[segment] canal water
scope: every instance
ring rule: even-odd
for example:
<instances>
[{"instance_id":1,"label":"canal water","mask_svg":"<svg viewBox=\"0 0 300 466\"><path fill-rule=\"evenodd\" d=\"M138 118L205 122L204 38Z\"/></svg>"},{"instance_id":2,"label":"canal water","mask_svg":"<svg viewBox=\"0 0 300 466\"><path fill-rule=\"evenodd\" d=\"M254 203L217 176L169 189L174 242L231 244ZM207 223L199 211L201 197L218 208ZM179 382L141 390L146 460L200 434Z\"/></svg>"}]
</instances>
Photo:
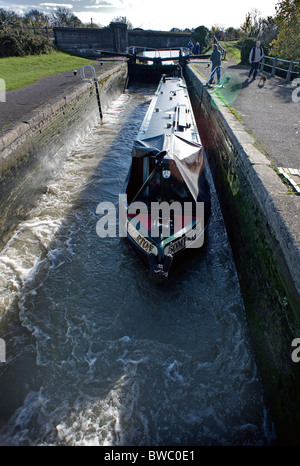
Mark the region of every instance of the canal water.
<instances>
[{"instance_id":1,"label":"canal water","mask_svg":"<svg viewBox=\"0 0 300 466\"><path fill-rule=\"evenodd\" d=\"M211 221L206 236L206 244L203 250L197 251L171 274L170 281L164 286L150 284L147 272L124 238L99 238L96 232L98 204L104 200L116 204L130 164L132 145L153 94L153 87L128 91L112 104L103 119L66 159L57 177L48 184L47 190L0 254L1 319L0 334L6 345L6 362L0 362L0 445L98 445L107 446L269 445L274 439L272 422L251 348L238 280L215 191L209 174L213 200Z\"/></svg>"}]
</instances>

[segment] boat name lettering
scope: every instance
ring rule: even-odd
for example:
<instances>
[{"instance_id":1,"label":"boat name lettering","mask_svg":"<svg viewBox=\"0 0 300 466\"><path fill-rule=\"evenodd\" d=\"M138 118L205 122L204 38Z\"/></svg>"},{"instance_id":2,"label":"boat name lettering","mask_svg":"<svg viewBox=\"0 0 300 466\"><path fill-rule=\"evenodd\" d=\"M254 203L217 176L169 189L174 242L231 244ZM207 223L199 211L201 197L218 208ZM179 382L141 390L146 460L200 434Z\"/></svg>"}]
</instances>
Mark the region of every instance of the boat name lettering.
<instances>
[{"instance_id":1,"label":"boat name lettering","mask_svg":"<svg viewBox=\"0 0 300 466\"><path fill-rule=\"evenodd\" d=\"M169 253L172 254L173 254L185 248L186 246L186 238L184 235L184 237L179 239L178 241L171 243L170 242L169 249Z\"/></svg>"},{"instance_id":2,"label":"boat name lettering","mask_svg":"<svg viewBox=\"0 0 300 466\"><path fill-rule=\"evenodd\" d=\"M136 239L138 235L138 231L132 226L131 221L130 223L127 219L127 223L126 227L128 228L126 228L130 236L136 241Z\"/></svg>"},{"instance_id":3,"label":"boat name lettering","mask_svg":"<svg viewBox=\"0 0 300 466\"><path fill-rule=\"evenodd\" d=\"M150 253L152 249L152 245L146 239L140 235L138 235L135 239L135 240L139 246L147 252Z\"/></svg>"},{"instance_id":4,"label":"boat name lettering","mask_svg":"<svg viewBox=\"0 0 300 466\"><path fill-rule=\"evenodd\" d=\"M201 220L197 222L196 226L195 226L190 230L189 231L186 236L187 236L188 241L195 241L203 232L202 223L201 225Z\"/></svg>"}]
</instances>

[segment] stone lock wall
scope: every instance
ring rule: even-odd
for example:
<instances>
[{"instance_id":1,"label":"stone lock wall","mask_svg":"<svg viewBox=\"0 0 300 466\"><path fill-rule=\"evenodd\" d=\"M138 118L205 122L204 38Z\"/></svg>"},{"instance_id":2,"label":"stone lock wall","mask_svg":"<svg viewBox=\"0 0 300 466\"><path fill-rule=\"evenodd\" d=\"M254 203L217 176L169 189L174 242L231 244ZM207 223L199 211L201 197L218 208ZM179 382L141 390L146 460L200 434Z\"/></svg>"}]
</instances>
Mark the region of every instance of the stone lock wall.
<instances>
[{"instance_id":1,"label":"stone lock wall","mask_svg":"<svg viewBox=\"0 0 300 466\"><path fill-rule=\"evenodd\" d=\"M128 39L127 36L127 28L126 24L120 23L111 23L109 27L96 29L90 28L54 28L55 42L60 48L68 52L78 54L84 56L90 56L99 50L109 51L117 53L125 53L126 51Z\"/></svg>"},{"instance_id":2,"label":"stone lock wall","mask_svg":"<svg viewBox=\"0 0 300 466\"><path fill-rule=\"evenodd\" d=\"M180 33L160 31L144 30L127 30L126 24L122 23L111 23L109 27L97 29L87 28L54 28L55 42L60 48L69 52L86 56L100 55L100 51L104 51L125 54L129 46L136 46L145 47L151 49L160 49L182 47L187 47L191 34L182 32Z\"/></svg>"},{"instance_id":3,"label":"stone lock wall","mask_svg":"<svg viewBox=\"0 0 300 466\"><path fill-rule=\"evenodd\" d=\"M48 180L54 177L65 157L100 119L94 83L87 82L70 91L28 115L25 123L18 123L0 138L0 149L1 153L0 168L0 194L1 198L0 211L1 222L0 227L0 246L4 247L12 232L45 190ZM127 63L121 63L100 76L99 83L99 90L102 112L123 92L127 77Z\"/></svg>"},{"instance_id":4,"label":"stone lock wall","mask_svg":"<svg viewBox=\"0 0 300 466\"><path fill-rule=\"evenodd\" d=\"M300 444L300 369L291 358L293 338L299 337L300 321L300 257L295 236L287 227L282 211L282 202L289 199L286 188L270 165L270 161L254 147L252 138L218 98L210 94L204 87L199 75L188 65L186 72L189 90L201 138L205 148L217 191L240 280L252 342L258 366L260 370L276 426L278 442L284 444Z\"/></svg>"},{"instance_id":5,"label":"stone lock wall","mask_svg":"<svg viewBox=\"0 0 300 466\"><path fill-rule=\"evenodd\" d=\"M128 46L138 46L156 49L160 49L182 47L187 47L189 41L191 37L191 33L177 33L160 31L142 30L128 30Z\"/></svg>"}]
</instances>

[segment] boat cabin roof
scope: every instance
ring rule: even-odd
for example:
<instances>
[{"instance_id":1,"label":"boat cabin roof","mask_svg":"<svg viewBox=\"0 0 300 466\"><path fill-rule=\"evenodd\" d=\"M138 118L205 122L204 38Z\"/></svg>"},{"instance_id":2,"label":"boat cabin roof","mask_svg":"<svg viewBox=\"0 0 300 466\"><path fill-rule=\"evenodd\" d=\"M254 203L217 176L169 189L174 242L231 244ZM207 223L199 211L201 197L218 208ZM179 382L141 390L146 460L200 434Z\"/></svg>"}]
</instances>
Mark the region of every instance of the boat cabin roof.
<instances>
[{"instance_id":1,"label":"boat cabin roof","mask_svg":"<svg viewBox=\"0 0 300 466\"><path fill-rule=\"evenodd\" d=\"M198 132L193 115L190 101L186 84L183 78L175 77L163 77L160 82L149 107L137 137L138 140L142 140L156 137L163 134L168 137L173 134L177 134L185 139L200 143Z\"/></svg>"}]
</instances>

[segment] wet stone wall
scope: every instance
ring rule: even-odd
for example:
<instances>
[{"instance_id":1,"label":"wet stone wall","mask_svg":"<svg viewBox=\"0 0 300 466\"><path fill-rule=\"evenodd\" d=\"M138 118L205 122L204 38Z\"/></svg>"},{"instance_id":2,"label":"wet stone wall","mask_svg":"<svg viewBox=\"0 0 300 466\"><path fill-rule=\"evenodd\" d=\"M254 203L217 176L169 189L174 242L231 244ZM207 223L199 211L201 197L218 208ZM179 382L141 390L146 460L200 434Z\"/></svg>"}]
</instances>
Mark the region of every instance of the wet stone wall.
<instances>
[{"instance_id":1,"label":"wet stone wall","mask_svg":"<svg viewBox=\"0 0 300 466\"><path fill-rule=\"evenodd\" d=\"M101 121L99 111L94 83L82 83L79 87L65 94L61 97L28 115L27 122L19 123L10 131L2 136L0 140L1 159L0 164L0 195L1 199L0 214L1 219L0 232L0 246L4 247L12 232L46 188L47 180L53 177L63 162L65 155L77 145L81 138L91 130L94 124ZM117 66L99 78L99 90L102 113L112 101L123 92L127 76L127 68L125 63Z\"/></svg>"},{"instance_id":2,"label":"wet stone wall","mask_svg":"<svg viewBox=\"0 0 300 466\"><path fill-rule=\"evenodd\" d=\"M276 429L279 443L288 444L299 444L300 410L300 377L299 368L291 358L292 350L291 344L300 329L299 300L291 265L287 263L282 245L289 245L289 240L279 236L289 234L285 230L280 235L275 231L274 224L279 230L278 220L270 217L276 215L276 210L261 181L267 180L267 185L277 190L278 177L262 154L254 149L247 133L237 139L236 134L234 117L228 113L226 117L212 96L203 86L197 74L188 66L187 73L187 80L200 135L206 150L236 264L246 309L248 323L258 365L260 369L276 424ZM279 188L284 192L284 187Z\"/></svg>"}]
</instances>

